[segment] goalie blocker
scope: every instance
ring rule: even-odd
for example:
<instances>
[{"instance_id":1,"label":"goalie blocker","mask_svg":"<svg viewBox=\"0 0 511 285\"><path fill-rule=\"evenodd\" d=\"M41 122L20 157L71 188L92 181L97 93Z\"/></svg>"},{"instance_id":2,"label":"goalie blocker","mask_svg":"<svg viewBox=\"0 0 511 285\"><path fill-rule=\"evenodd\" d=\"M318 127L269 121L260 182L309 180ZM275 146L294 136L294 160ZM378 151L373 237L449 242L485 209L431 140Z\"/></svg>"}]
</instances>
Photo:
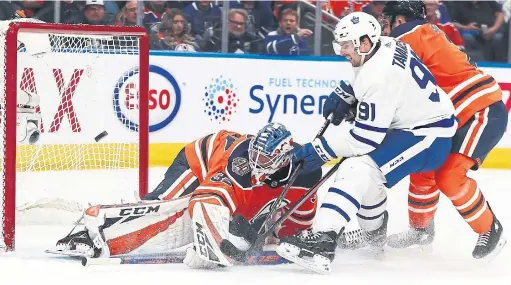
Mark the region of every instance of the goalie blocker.
<instances>
[{"instance_id":1,"label":"goalie blocker","mask_svg":"<svg viewBox=\"0 0 511 285\"><path fill-rule=\"evenodd\" d=\"M188 246L184 263L190 266L203 268L233 265L233 260L221 251L219 246L222 240L226 239L242 250L247 250L254 241L258 231L269 212L271 205L279 195L294 169L290 157L290 152L296 144L292 140L291 134L282 124L270 123L261 129L256 136L240 134L223 130L201 138L189 144L182 149L166 172L164 178L157 187L136 204L100 205L88 208L84 214L84 229L71 234L57 242L57 251L91 257L107 257L121 255L157 254ZM316 211L316 198L314 195L293 213L277 232L277 237L267 239L267 245L277 238L289 235L310 227ZM322 170L318 170L298 176L280 205L277 213L296 201L317 181L322 178Z\"/></svg>"}]
</instances>

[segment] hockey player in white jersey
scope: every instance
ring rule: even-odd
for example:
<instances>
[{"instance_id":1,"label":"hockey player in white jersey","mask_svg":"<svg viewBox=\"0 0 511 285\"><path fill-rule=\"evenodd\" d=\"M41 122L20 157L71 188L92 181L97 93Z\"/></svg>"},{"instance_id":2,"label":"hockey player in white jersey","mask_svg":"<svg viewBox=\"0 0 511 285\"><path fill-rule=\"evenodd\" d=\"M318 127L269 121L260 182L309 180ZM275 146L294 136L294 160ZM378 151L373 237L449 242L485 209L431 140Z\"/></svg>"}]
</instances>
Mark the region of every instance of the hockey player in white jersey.
<instances>
[{"instance_id":1,"label":"hockey player in white jersey","mask_svg":"<svg viewBox=\"0 0 511 285\"><path fill-rule=\"evenodd\" d=\"M355 75L352 86L342 83L325 102L323 115L327 117L331 115L333 124L339 125L352 104L357 104L357 114L353 124L331 128L321 137L305 145L296 152L293 159L304 162L303 171L311 171L338 157L346 157L337 171L334 183L330 187L316 216L313 228L283 239L277 250L281 256L317 272L328 272L335 254L336 240L348 222L357 215L361 227L369 233L378 234L382 239L371 239L375 246L383 246L386 234L386 189L391 188L411 173L435 170L442 165L450 150L453 136L457 127L453 106L449 98L437 85L433 76L407 44L395 39L381 36L381 26L373 16L362 12L355 12L341 19L335 29L333 47L337 55L346 57L353 66Z\"/></svg>"}]
</instances>

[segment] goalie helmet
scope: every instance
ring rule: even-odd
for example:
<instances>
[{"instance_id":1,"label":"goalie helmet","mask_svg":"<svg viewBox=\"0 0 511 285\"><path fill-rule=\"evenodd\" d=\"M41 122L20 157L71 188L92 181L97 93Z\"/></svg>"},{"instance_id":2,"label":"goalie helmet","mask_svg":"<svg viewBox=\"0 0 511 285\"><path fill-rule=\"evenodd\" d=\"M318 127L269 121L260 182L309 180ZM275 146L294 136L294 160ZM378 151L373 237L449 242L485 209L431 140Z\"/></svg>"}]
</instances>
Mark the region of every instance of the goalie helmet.
<instances>
[{"instance_id":1,"label":"goalie helmet","mask_svg":"<svg viewBox=\"0 0 511 285\"><path fill-rule=\"evenodd\" d=\"M251 139L248 150L249 156L249 163L254 177L257 182L261 182L264 181L265 177L274 173L281 168L287 166L291 160L290 152L293 148L293 140L290 131L283 125L279 123L269 123L260 130L259 131L256 136Z\"/></svg>"}]
</instances>

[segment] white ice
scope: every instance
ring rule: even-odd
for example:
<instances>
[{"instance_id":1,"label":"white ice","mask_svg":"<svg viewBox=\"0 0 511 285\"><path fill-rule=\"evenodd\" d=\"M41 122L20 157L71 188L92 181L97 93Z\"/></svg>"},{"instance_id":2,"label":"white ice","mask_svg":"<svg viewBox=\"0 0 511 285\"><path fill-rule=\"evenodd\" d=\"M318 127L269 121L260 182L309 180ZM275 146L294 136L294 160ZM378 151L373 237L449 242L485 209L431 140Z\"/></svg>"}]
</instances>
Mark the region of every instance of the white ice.
<instances>
[{"instance_id":1,"label":"white ice","mask_svg":"<svg viewBox=\"0 0 511 285\"><path fill-rule=\"evenodd\" d=\"M18 224L16 235L16 252L0 253L0 284L166 284L244 284L288 284L292 285L309 284L473 284L511 284L511 245L506 246L500 254L490 263L477 261L472 258L471 253L477 237L446 198L442 196L435 220L437 236L433 246L433 252L427 253L416 250L393 251L389 250L380 259L368 256L362 252L338 252L332 267L332 274L320 275L308 272L296 265L238 267L212 271L196 270L188 269L184 264L146 265L117 265L84 267L77 261L45 254L44 250L53 246L58 239L66 235L71 228L71 222L79 217L79 213L60 210L44 215L44 210L34 209L27 211ZM511 233L511 209L507 208L511 197L511 190L509 186L511 170L490 170L484 169L470 174L478 181L485 196L503 225L505 234ZM57 195L82 205L103 202L107 203L118 202L122 199L133 201L133 189L124 189L124 191L111 191L101 186L78 191L86 183L80 182L78 178L68 174L76 185ZM390 216L389 233L394 233L406 229L408 221L407 216L407 178L389 192L388 207ZM150 187L154 187L159 181L165 168L151 169L150 178ZM97 181L108 180L109 174L95 174ZM45 197L53 196L52 189L47 189L38 196ZM22 193L18 198L26 197L28 193ZM53 186L60 180L52 179ZM54 218L58 223L47 223ZM327 189L323 186L322 193ZM41 197L31 197L35 200Z\"/></svg>"}]
</instances>

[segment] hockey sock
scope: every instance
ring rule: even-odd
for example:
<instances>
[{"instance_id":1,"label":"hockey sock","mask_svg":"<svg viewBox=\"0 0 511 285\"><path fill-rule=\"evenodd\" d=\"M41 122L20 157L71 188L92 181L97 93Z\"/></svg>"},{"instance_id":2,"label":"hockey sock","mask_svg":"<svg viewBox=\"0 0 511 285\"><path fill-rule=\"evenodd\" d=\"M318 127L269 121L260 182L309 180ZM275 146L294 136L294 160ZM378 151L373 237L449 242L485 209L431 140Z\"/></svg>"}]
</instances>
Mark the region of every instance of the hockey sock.
<instances>
[{"instance_id":1,"label":"hockey sock","mask_svg":"<svg viewBox=\"0 0 511 285\"><path fill-rule=\"evenodd\" d=\"M410 175L410 181L408 199L408 203L409 221L411 226L418 229L427 228L431 223L435 215L439 199L440 191L436 185L435 180L434 172L429 172L427 173L419 173Z\"/></svg>"},{"instance_id":2,"label":"hockey sock","mask_svg":"<svg viewBox=\"0 0 511 285\"><path fill-rule=\"evenodd\" d=\"M488 232L493 222L493 214L488 206L483 194L478 186L476 181L466 175L468 171L474 164L472 158L459 154L451 154L436 175L436 180L439 187L444 194L449 197L451 201L460 214L476 233L482 234Z\"/></svg>"}]
</instances>

